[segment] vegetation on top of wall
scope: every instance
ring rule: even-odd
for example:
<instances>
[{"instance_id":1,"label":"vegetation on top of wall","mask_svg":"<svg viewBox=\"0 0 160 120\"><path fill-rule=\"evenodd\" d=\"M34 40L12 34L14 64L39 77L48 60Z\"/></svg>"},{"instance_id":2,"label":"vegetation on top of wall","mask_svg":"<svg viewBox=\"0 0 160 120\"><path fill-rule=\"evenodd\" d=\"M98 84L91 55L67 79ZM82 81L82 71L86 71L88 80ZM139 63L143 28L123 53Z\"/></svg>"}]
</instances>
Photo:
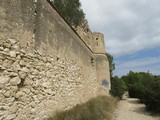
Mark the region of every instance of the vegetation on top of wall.
<instances>
[{"instance_id":1,"label":"vegetation on top of wall","mask_svg":"<svg viewBox=\"0 0 160 120\"><path fill-rule=\"evenodd\" d=\"M115 98L104 96L101 96L94 98L83 104L79 105L76 106L69 110L60 112L57 112L57 114L51 118L48 119L50 120L105 120L103 119L108 120L112 120L113 115L115 106L116 106L117 100Z\"/></svg>"},{"instance_id":2,"label":"vegetation on top of wall","mask_svg":"<svg viewBox=\"0 0 160 120\"><path fill-rule=\"evenodd\" d=\"M64 18L71 26L76 27L82 23L87 24L87 20L85 19L85 15L82 9L81 8L81 4L79 0L50 0L53 4L58 10Z\"/></svg>"}]
</instances>

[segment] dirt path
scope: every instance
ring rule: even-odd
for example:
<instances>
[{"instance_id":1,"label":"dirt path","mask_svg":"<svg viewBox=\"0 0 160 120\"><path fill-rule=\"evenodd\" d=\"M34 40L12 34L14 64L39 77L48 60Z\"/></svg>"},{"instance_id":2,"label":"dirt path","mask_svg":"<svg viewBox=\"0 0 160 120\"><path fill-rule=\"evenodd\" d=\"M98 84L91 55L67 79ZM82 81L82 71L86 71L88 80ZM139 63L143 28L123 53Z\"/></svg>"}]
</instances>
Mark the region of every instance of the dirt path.
<instances>
[{"instance_id":1,"label":"dirt path","mask_svg":"<svg viewBox=\"0 0 160 120\"><path fill-rule=\"evenodd\" d=\"M124 98L124 100L120 101L117 108L115 112L115 116L114 120L160 120L160 117L151 116L150 114L145 111L145 105L141 104L138 103L138 99L129 98L125 97L127 98Z\"/></svg>"}]
</instances>

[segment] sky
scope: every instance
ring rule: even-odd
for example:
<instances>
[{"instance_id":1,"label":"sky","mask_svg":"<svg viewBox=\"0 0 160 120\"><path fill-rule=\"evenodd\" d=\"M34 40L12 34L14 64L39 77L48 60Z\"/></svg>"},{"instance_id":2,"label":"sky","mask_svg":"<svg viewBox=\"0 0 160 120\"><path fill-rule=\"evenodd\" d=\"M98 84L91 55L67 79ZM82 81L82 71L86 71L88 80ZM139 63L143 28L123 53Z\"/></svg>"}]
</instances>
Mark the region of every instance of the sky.
<instances>
[{"instance_id":1,"label":"sky","mask_svg":"<svg viewBox=\"0 0 160 120\"><path fill-rule=\"evenodd\" d=\"M84 12L88 21L89 26L93 32L102 32L105 37L105 48L107 52L113 55L114 59L115 67L114 74L119 76L126 75L129 71L140 72L149 72L155 75L160 75L160 5L160 0L80 0Z\"/></svg>"}]
</instances>

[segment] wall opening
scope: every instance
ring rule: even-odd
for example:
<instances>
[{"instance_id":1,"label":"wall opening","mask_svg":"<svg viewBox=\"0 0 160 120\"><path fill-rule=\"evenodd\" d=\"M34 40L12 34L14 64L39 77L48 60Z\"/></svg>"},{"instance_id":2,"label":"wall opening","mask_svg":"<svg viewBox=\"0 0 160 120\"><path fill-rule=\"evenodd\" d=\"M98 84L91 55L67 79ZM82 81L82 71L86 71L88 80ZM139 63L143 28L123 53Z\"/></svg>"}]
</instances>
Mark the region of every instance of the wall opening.
<instances>
[{"instance_id":1,"label":"wall opening","mask_svg":"<svg viewBox=\"0 0 160 120\"><path fill-rule=\"evenodd\" d=\"M96 43L98 47L98 38L96 38Z\"/></svg>"},{"instance_id":2,"label":"wall opening","mask_svg":"<svg viewBox=\"0 0 160 120\"><path fill-rule=\"evenodd\" d=\"M35 15L37 15L37 11L35 9L34 14Z\"/></svg>"},{"instance_id":3,"label":"wall opening","mask_svg":"<svg viewBox=\"0 0 160 120\"><path fill-rule=\"evenodd\" d=\"M91 65L94 66L94 60L91 56Z\"/></svg>"}]
</instances>

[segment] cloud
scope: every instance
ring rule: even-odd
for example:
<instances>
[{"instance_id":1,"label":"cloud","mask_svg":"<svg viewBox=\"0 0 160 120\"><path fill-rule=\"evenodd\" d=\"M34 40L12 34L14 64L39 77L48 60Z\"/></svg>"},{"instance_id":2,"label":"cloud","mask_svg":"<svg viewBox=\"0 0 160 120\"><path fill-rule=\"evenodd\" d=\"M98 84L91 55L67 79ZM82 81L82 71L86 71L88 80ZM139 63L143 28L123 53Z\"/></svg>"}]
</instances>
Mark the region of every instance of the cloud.
<instances>
[{"instance_id":1,"label":"cloud","mask_svg":"<svg viewBox=\"0 0 160 120\"><path fill-rule=\"evenodd\" d=\"M145 57L147 58L133 59L135 60L121 61L116 61L116 71L115 69L114 74L119 75L117 76L121 76L128 73L130 71L140 72L145 71L145 72L149 71L154 74L158 75L160 70L160 57Z\"/></svg>"},{"instance_id":2,"label":"cloud","mask_svg":"<svg viewBox=\"0 0 160 120\"><path fill-rule=\"evenodd\" d=\"M160 57L150 57L146 58L138 59L129 61L125 62L127 61L124 62L124 60L121 64L121 62L117 64L117 67L119 70L124 69L130 68L133 67L131 68L142 67L148 65L157 64L155 63L160 63Z\"/></svg>"},{"instance_id":3,"label":"cloud","mask_svg":"<svg viewBox=\"0 0 160 120\"><path fill-rule=\"evenodd\" d=\"M160 48L159 50L160 44L160 10L159 3L160 5L160 0L99 0L80 0L88 21L92 31L96 31L104 33L106 47L106 51L113 55L116 61L116 69L113 73L120 76L129 72L130 70L138 72L143 71L147 72L148 70L154 74L160 74L160 61L159 63L160 57Z\"/></svg>"},{"instance_id":4,"label":"cloud","mask_svg":"<svg viewBox=\"0 0 160 120\"><path fill-rule=\"evenodd\" d=\"M93 31L98 31L104 33L105 36L106 50L115 56L120 56L128 54L131 54L145 49L152 48L160 46L160 14L159 16L160 10L160 6L159 8L160 1L158 0L105 0L79 0L82 2L82 6L86 15L88 22L89 20L89 25Z\"/></svg>"}]
</instances>

